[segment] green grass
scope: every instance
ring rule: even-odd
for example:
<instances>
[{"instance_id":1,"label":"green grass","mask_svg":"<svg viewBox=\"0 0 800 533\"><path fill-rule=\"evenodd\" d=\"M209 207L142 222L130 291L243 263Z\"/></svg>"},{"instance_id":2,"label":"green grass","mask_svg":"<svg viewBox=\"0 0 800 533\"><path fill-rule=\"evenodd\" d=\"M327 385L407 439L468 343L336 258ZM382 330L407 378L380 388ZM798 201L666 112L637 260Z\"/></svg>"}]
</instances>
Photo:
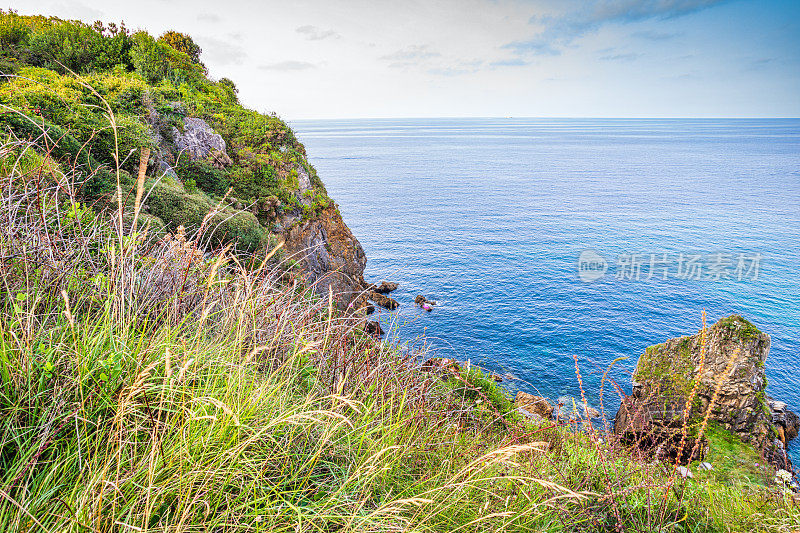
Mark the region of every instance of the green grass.
<instances>
[{"instance_id":1,"label":"green grass","mask_svg":"<svg viewBox=\"0 0 800 533\"><path fill-rule=\"evenodd\" d=\"M700 473L700 477L705 477L723 484L755 484L763 486L770 484L772 470L759 455L753 447L741 441L739 437L727 431L716 423L710 422L705 432L708 441L708 451L704 461L713 464L713 470Z\"/></svg>"},{"instance_id":2,"label":"green grass","mask_svg":"<svg viewBox=\"0 0 800 533\"><path fill-rule=\"evenodd\" d=\"M291 130L281 120L240 108L232 81L207 81L196 58L145 35L109 34L78 23L0 13L0 65L31 76L0 85L6 130L0 154L0 531L91 532L133 531L368 532L791 531L800 527L799 505L769 485L769 478L752 469L754 451L715 426L708 430L714 472L683 482L671 466L626 448L590 421L529 423L520 418L506 392L475 366L446 379L418 369L425 352L377 341L363 334L358 318L342 316L324 299L281 281L285 268L247 252L281 254L252 213L234 213L205 179L230 179L237 199L246 202L276 198L292 209L298 164L310 172L315 210L329 201ZM136 186L131 160L110 149L109 139L120 138L122 150L141 146L141 108L147 99L161 109L179 98L193 115L207 117L235 149L236 166L224 176L204 166L191 169L199 179L193 192L169 178ZM86 186L105 194L119 186L123 197L86 206ZM98 93L64 73L59 62L92 77ZM143 193L151 213L137 215L136 193ZM59 133L57 144L43 148L42 132ZM192 43L174 35L168 40L193 53ZM236 241L240 256L218 247ZM30 103L40 103L46 117L30 112ZM79 154L87 141L92 153Z\"/></svg>"}]
</instances>

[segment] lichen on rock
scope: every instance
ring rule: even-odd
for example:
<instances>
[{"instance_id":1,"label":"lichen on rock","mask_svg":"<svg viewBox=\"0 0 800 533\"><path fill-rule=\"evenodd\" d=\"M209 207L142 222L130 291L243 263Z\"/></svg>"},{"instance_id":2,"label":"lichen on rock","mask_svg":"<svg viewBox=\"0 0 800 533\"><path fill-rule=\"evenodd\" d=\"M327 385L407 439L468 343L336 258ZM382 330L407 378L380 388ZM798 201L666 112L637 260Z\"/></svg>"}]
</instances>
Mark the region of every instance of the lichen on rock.
<instances>
[{"instance_id":1,"label":"lichen on rock","mask_svg":"<svg viewBox=\"0 0 800 533\"><path fill-rule=\"evenodd\" d=\"M770 348L770 337L741 316L734 315L720 320L704 332L673 339L647 348L639 360L633 375L633 394L624 399L615 419L615 431L620 435L649 443L668 453L677 453L673 446L688 437L681 452L688 453L692 449L702 449L702 444L693 441L705 416L766 454L780 454L775 440L776 434L765 392L767 382L763 367Z\"/></svg>"}]
</instances>

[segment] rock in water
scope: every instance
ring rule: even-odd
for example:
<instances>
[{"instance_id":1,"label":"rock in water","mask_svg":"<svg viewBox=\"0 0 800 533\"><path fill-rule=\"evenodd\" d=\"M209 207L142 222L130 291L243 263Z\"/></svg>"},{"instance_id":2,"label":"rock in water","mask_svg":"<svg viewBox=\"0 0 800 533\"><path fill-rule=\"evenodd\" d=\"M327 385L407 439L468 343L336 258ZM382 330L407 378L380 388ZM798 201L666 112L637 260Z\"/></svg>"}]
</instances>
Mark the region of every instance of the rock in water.
<instances>
[{"instance_id":1,"label":"rock in water","mask_svg":"<svg viewBox=\"0 0 800 533\"><path fill-rule=\"evenodd\" d=\"M395 300L382 294L381 294L374 291L369 294L369 299L376 304L389 310L393 310L399 307L399 303Z\"/></svg>"},{"instance_id":2,"label":"rock in water","mask_svg":"<svg viewBox=\"0 0 800 533\"><path fill-rule=\"evenodd\" d=\"M398 283L382 281L380 285L374 288L374 291L380 294L387 294L394 291L399 287Z\"/></svg>"},{"instance_id":3,"label":"rock in water","mask_svg":"<svg viewBox=\"0 0 800 533\"><path fill-rule=\"evenodd\" d=\"M552 419L554 409L553 407L546 398L519 391L515 398L515 406L529 412L537 415L545 419Z\"/></svg>"},{"instance_id":4,"label":"rock in water","mask_svg":"<svg viewBox=\"0 0 800 533\"><path fill-rule=\"evenodd\" d=\"M428 300L428 299L421 295L417 295L414 300L415 304L419 306L424 308L425 305L432 306L437 305L437 302L432 300Z\"/></svg>"},{"instance_id":5,"label":"rock in water","mask_svg":"<svg viewBox=\"0 0 800 533\"><path fill-rule=\"evenodd\" d=\"M588 405L584 405L581 400L570 396L562 396L557 399L558 411L558 417L567 420L573 420L592 419L599 418L602 414L595 408Z\"/></svg>"},{"instance_id":6,"label":"rock in water","mask_svg":"<svg viewBox=\"0 0 800 533\"><path fill-rule=\"evenodd\" d=\"M365 327L365 333L376 336L381 336L385 333L378 321L367 321Z\"/></svg>"},{"instance_id":7,"label":"rock in water","mask_svg":"<svg viewBox=\"0 0 800 533\"><path fill-rule=\"evenodd\" d=\"M719 383L719 395L710 412L710 420L718 423L769 457L775 453L775 431L764 391L766 384L764 365L770 346L770 338L742 317L734 315L719 321L707 330L705 360L701 367L701 332L694 335L671 339L661 344L648 347L639 360L633 375L633 394L624 399L615 419L615 432L625 438L632 438L661 449L668 455L677 456L684 420L684 410L689 400L689 424L693 427L705 414ZM686 460L695 443L690 437L684 447L682 460Z\"/></svg>"}]
</instances>

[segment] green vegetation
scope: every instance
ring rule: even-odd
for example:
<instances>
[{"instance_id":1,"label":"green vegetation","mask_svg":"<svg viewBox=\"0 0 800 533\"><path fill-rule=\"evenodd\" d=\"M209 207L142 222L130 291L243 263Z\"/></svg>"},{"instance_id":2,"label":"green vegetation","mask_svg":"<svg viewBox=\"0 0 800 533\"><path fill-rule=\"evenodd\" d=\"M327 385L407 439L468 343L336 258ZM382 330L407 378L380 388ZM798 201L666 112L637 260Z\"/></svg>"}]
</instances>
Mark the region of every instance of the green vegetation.
<instances>
[{"instance_id":1,"label":"green vegetation","mask_svg":"<svg viewBox=\"0 0 800 533\"><path fill-rule=\"evenodd\" d=\"M741 341L745 341L756 338L762 334L754 324L739 316L734 315L720 320L715 326L719 326L726 329L731 334Z\"/></svg>"},{"instance_id":2,"label":"green vegetation","mask_svg":"<svg viewBox=\"0 0 800 533\"><path fill-rule=\"evenodd\" d=\"M215 242L233 242L239 250L251 252L263 248L269 239L265 236L280 216L291 213L298 219L308 219L329 205L329 198L314 169L306 162L305 149L288 126L278 118L246 109L239 103L235 84L227 79L212 81L200 60L201 48L187 35L170 30L157 39L144 32L130 33L123 24L86 23L0 11L0 71L6 75L0 80L0 128L21 138L45 138L56 147L50 154L59 162L75 168L82 198L90 202L113 200L117 185L117 156L123 193L131 190L141 147L153 150L148 175L163 180L162 164L172 166L178 180L152 190L153 209L149 215L159 218L158 225L173 231L181 224L197 230L207 206L229 192L244 206L259 206L271 198L278 198L279 207L234 217L216 232ZM201 160L180 154L173 142L174 131L182 132L186 117L200 117L225 139L229 161L217 165L210 156ZM308 174L312 188L301 190L298 172Z\"/></svg>"},{"instance_id":3,"label":"green vegetation","mask_svg":"<svg viewBox=\"0 0 800 533\"><path fill-rule=\"evenodd\" d=\"M742 483L747 484L767 485L771 476L767 473L770 469L752 447L742 442L739 437L727 431L717 423L710 422L705 433L708 440L708 452L704 460L714 465L714 469L701 474L722 484Z\"/></svg>"},{"instance_id":4,"label":"green vegetation","mask_svg":"<svg viewBox=\"0 0 800 533\"><path fill-rule=\"evenodd\" d=\"M340 316L326 303L281 284L272 270L245 268L227 252L204 253L204 233L191 240L181 232L156 240L128 224L118 231L107 217L69 195L71 174L46 157L29 141L9 140L2 148L0 189L6 235L0 243L0 374L0 530L9 531L375 531L768 531L800 525L800 510L789 500L777 498L745 476L681 481L669 464L640 459L588 424L525 423L502 390L474 366L442 381L435 373L421 372L404 351L361 334L354 320ZM712 443L713 453L727 454Z\"/></svg>"},{"instance_id":5,"label":"green vegetation","mask_svg":"<svg viewBox=\"0 0 800 533\"><path fill-rule=\"evenodd\" d=\"M681 394L684 399L689 397L695 385L694 366L692 359L691 337L685 337L679 340L676 347L664 343L647 347L644 355L640 357L635 373L634 379L641 382L651 381L658 386L658 390L665 391L672 391L676 396L676 401L680 401ZM677 356L673 353L677 350Z\"/></svg>"},{"instance_id":6,"label":"green vegetation","mask_svg":"<svg viewBox=\"0 0 800 533\"><path fill-rule=\"evenodd\" d=\"M4 13L0 17L1 65L19 76L0 85L4 129L0 155L0 446L0 531L38 532L189 531L307 532L790 531L800 526L800 509L793 499L755 481L730 455L746 452L711 429L712 456L725 476L681 480L671 464L642 457L587 421L530 423L518 416L505 392L475 367L444 379L419 369L417 360L425 355L364 336L359 319L340 315L328 302L281 282L284 270L265 260L246 263L220 245L232 241L245 250L277 251L263 224L277 211L296 208L303 196L294 189L305 171L312 182L311 205L327 206L329 200L291 131L280 120L239 107L231 81L210 82L189 37L176 34L159 39L110 27ZM180 128L185 116L203 116L224 136L235 164L221 169L210 161L178 162L178 178L149 175L138 183L135 156L142 147L157 149L145 117L156 108L164 126ZM258 215L231 207L232 200L258 203ZM198 228L189 234L178 223Z\"/></svg>"}]
</instances>

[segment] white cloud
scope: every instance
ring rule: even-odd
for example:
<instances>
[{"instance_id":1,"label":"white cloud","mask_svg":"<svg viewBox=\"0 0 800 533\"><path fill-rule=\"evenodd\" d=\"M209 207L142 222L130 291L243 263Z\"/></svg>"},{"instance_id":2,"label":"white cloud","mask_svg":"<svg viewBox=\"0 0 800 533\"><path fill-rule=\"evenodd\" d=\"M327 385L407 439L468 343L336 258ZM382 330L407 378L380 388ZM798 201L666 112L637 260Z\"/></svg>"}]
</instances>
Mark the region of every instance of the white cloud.
<instances>
[{"instance_id":1,"label":"white cloud","mask_svg":"<svg viewBox=\"0 0 800 533\"><path fill-rule=\"evenodd\" d=\"M324 30L312 25L304 25L297 28L295 31L300 34L305 36L309 40L321 40L333 38L335 39L341 37L338 33L332 30Z\"/></svg>"}]
</instances>

